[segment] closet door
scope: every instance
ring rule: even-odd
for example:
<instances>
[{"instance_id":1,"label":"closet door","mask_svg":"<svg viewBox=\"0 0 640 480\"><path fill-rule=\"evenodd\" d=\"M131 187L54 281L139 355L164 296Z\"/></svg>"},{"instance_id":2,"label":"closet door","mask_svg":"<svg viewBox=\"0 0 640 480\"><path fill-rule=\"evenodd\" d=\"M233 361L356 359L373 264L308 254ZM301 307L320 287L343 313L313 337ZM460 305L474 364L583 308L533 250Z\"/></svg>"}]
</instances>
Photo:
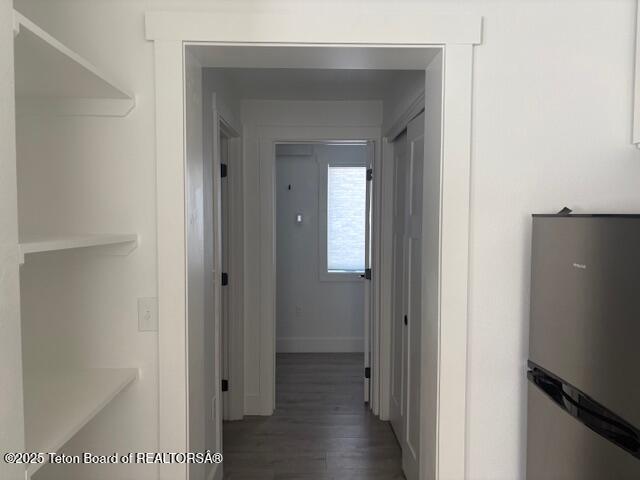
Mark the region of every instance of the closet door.
<instances>
[{"instance_id":1,"label":"closet door","mask_svg":"<svg viewBox=\"0 0 640 480\"><path fill-rule=\"evenodd\" d=\"M394 142L394 207L393 230L393 262L392 321L391 330L392 346L390 420L397 438L402 441L404 437L405 392L406 334L404 319L406 313L405 244L405 228L407 213L407 202L409 163L409 152L407 142L407 135L405 130Z\"/></svg>"},{"instance_id":2,"label":"closet door","mask_svg":"<svg viewBox=\"0 0 640 480\"><path fill-rule=\"evenodd\" d=\"M406 407L403 449L403 469L408 480L417 480L419 476L420 432L421 337L422 306L422 217L423 180L424 160L424 134L425 130L424 113L410 122L407 131L407 138L409 153L409 187L407 193L407 221L405 234L406 240L405 264L407 285L406 308L407 319L406 332L407 343L406 360Z\"/></svg>"}]
</instances>

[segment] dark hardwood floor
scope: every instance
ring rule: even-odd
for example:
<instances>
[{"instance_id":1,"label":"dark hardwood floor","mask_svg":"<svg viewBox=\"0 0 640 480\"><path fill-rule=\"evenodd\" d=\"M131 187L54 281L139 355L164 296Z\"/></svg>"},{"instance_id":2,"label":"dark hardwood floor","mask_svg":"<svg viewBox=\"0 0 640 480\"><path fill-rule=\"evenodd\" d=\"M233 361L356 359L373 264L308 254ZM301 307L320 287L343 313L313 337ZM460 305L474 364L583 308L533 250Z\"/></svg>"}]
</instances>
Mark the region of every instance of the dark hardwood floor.
<instances>
[{"instance_id":1,"label":"dark hardwood floor","mask_svg":"<svg viewBox=\"0 0 640 480\"><path fill-rule=\"evenodd\" d=\"M363 402L363 354L277 354L276 412L272 417L246 417L243 421L225 422L223 437L224 469L226 480L394 480L404 479L401 468L401 451L389 424L374 417Z\"/></svg>"}]
</instances>

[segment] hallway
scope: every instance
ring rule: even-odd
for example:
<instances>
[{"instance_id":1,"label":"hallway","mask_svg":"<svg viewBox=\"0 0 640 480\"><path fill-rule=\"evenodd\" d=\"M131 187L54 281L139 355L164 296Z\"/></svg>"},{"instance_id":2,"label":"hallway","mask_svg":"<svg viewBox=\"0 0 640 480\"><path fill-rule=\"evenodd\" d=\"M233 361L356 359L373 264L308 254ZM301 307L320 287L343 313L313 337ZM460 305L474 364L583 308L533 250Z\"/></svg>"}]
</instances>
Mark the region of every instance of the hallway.
<instances>
[{"instance_id":1,"label":"hallway","mask_svg":"<svg viewBox=\"0 0 640 480\"><path fill-rule=\"evenodd\" d=\"M389 424L374 417L363 403L363 354L277 354L276 412L270 417L247 417L241 422L225 422L223 443L225 480L404 480L401 468L401 451Z\"/></svg>"}]
</instances>

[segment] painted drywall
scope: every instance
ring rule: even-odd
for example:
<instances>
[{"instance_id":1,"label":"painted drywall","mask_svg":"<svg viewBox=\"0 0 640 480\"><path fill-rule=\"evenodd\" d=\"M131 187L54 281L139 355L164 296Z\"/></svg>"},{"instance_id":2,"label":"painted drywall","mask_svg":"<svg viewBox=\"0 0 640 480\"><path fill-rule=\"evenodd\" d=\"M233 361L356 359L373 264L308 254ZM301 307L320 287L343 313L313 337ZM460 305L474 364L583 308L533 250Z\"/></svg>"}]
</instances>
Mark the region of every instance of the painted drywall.
<instances>
[{"instance_id":1,"label":"painted drywall","mask_svg":"<svg viewBox=\"0 0 640 480\"><path fill-rule=\"evenodd\" d=\"M16 170L13 52L13 29L12 0L1 0L0 5L0 386L0 452L21 452L25 450L24 441L20 312L18 252L18 234ZM0 461L0 477L10 480L18 480L23 478L23 466Z\"/></svg>"},{"instance_id":2,"label":"painted drywall","mask_svg":"<svg viewBox=\"0 0 640 480\"><path fill-rule=\"evenodd\" d=\"M403 29L402 22L385 21L399 12L413 17L435 13L470 13L484 16L483 44L475 48L472 179L471 184L471 270L470 274L467 478L474 480L510 480L524 478L525 426L526 402L524 368L527 354L530 212L553 212L565 204L579 211L608 211L627 212L640 210L637 182L640 171L640 153L630 146L635 15L635 0L565 0L553 2L534 0L460 0L445 3L437 0L392 2L376 0L366 2L366 8L380 18L386 29ZM295 12L297 21L313 21L320 12L338 11L356 22L364 3L359 0L293 2L284 0L271 2L135 0L127 1L19 0L17 5L138 93L138 107L126 121L93 120L78 126L83 144L95 145L85 156L102 175L120 182L108 182L120 195L104 197L106 205L126 204L126 209L116 208L122 217L134 217L144 236L129 276L137 293L146 295L155 288L154 244L155 201L153 97L153 46L144 40L143 14L144 10L231 9L249 15L256 9ZM133 418L134 425L155 429L155 405L151 396L135 400L145 405L144 420ZM256 238L254 207L247 206L247 238ZM134 308L130 300L122 313L129 320L117 325L136 337L127 327ZM147 345L138 345L137 353L148 363L152 358ZM151 386L155 380L154 369L147 369L142 381ZM137 343L123 334L123 346L129 351ZM104 149L111 153L99 164L92 161ZM258 179L248 176L246 186L256 189ZM255 260L255 251L247 246L248 260ZM254 306L245 318L259 318ZM101 137L106 133L117 142L104 142ZM71 205L72 214L80 207ZM39 205L47 210L47 201Z\"/></svg>"},{"instance_id":3,"label":"painted drywall","mask_svg":"<svg viewBox=\"0 0 640 480\"><path fill-rule=\"evenodd\" d=\"M326 188L321 183L320 166L318 162L328 158L358 158L358 152L353 151L364 147L316 145L303 145L299 152L304 154L292 155L290 151L276 150L276 266L277 272L276 303L276 352L362 352L364 347L364 295L363 280L336 281L320 280L320 240L319 236L321 211L319 203L319 188ZM302 215L302 223L298 224L295 220L297 214Z\"/></svg>"}]
</instances>

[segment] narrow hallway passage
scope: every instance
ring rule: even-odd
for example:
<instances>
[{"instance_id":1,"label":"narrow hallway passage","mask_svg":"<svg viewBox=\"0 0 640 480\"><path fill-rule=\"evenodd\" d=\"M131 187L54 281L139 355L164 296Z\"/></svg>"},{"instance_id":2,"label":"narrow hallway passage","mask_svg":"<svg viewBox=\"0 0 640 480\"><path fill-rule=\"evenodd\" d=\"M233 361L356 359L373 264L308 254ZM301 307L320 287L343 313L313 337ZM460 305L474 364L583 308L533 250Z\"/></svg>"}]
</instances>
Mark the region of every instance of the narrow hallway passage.
<instances>
[{"instance_id":1,"label":"narrow hallway passage","mask_svg":"<svg viewBox=\"0 0 640 480\"><path fill-rule=\"evenodd\" d=\"M306 353L302 354L277 354L276 412L270 417L248 417L238 422L224 422L224 468L226 480L404 480L401 468L401 451L389 424L381 421L371 414L363 401L363 355L347 353Z\"/></svg>"}]
</instances>

